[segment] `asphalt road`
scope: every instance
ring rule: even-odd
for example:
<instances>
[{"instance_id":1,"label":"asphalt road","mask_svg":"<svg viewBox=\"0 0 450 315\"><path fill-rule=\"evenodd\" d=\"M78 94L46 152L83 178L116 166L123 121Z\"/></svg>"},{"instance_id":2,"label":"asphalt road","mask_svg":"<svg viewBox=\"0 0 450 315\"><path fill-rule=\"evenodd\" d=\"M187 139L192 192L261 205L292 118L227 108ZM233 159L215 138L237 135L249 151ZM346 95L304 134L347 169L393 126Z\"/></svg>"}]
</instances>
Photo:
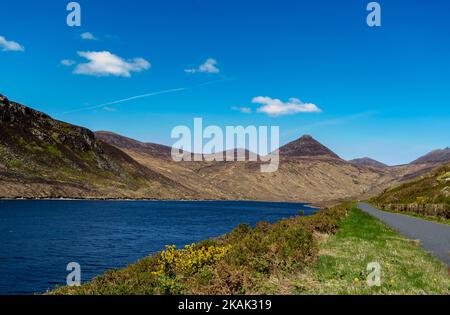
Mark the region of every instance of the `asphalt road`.
<instances>
[{"instance_id":1,"label":"asphalt road","mask_svg":"<svg viewBox=\"0 0 450 315\"><path fill-rule=\"evenodd\" d=\"M409 216L381 211L368 204L363 203L359 203L358 206L361 210L377 218L407 238L415 240L419 240L423 248L441 260L449 266L450 266L450 226L443 224L427 221L422 219Z\"/></svg>"}]
</instances>

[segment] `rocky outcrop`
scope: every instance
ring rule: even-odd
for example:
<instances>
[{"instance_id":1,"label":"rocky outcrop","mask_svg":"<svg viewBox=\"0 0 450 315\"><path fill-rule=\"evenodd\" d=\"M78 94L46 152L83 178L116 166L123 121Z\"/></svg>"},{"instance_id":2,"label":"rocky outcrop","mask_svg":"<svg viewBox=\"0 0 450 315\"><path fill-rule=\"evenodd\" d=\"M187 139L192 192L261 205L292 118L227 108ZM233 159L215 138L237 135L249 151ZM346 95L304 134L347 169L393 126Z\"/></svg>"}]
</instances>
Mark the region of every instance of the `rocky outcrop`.
<instances>
[{"instance_id":1,"label":"rocky outcrop","mask_svg":"<svg viewBox=\"0 0 450 315\"><path fill-rule=\"evenodd\" d=\"M93 132L85 128L80 127L57 121L53 119L48 115L17 103L11 102L4 96L0 96L0 121L4 127L16 128L18 133L26 136L35 137L41 141L45 141L50 143L54 142L60 144L69 146L76 151L87 152L90 150L100 150L96 138Z\"/></svg>"},{"instance_id":2,"label":"rocky outcrop","mask_svg":"<svg viewBox=\"0 0 450 315\"><path fill-rule=\"evenodd\" d=\"M45 120L51 117L43 113L33 110L32 109L14 102L9 101L7 97L0 95L0 122L5 123L15 123L24 122L25 120L29 121L33 121L37 123L41 123Z\"/></svg>"}]
</instances>

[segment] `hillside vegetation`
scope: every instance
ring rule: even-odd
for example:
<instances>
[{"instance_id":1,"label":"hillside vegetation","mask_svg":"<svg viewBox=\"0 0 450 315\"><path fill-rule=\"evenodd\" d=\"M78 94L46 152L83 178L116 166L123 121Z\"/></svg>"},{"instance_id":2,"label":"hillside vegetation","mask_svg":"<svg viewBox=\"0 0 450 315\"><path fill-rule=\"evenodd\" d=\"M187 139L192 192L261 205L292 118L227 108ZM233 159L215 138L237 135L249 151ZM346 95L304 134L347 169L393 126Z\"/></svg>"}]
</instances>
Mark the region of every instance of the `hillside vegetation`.
<instances>
[{"instance_id":1,"label":"hillside vegetation","mask_svg":"<svg viewBox=\"0 0 450 315\"><path fill-rule=\"evenodd\" d=\"M375 204L383 209L396 211L416 213L420 215L440 217L446 219L450 219L450 164L447 164L434 170L430 173L415 180L387 190L380 195L370 200Z\"/></svg>"}]
</instances>

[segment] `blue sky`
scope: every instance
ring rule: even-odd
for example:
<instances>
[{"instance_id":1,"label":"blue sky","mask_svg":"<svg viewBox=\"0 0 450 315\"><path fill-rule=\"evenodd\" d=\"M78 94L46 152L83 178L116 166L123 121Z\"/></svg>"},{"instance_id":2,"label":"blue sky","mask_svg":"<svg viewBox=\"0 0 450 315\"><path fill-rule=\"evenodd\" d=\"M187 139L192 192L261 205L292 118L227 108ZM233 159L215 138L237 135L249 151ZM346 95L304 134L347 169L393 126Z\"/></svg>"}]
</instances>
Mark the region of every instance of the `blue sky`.
<instances>
[{"instance_id":1,"label":"blue sky","mask_svg":"<svg viewBox=\"0 0 450 315\"><path fill-rule=\"evenodd\" d=\"M39 0L16 1L0 0L0 92L12 99L48 113L56 118L96 130L109 130L144 141L171 144L170 131L177 125L192 125L193 117L202 117L206 125L280 125L282 144L309 133L346 159L368 156L390 164L406 163L431 150L450 146L450 2L440 0L422 1L379 1L382 9L382 27L369 28L366 23L368 1L327 1L223 0L115 1L97 0L81 1L82 27L68 27L66 21L68 1L59 0L44 4ZM115 104L103 104L145 94L151 95ZM274 115L274 110L282 109L281 115Z\"/></svg>"}]
</instances>

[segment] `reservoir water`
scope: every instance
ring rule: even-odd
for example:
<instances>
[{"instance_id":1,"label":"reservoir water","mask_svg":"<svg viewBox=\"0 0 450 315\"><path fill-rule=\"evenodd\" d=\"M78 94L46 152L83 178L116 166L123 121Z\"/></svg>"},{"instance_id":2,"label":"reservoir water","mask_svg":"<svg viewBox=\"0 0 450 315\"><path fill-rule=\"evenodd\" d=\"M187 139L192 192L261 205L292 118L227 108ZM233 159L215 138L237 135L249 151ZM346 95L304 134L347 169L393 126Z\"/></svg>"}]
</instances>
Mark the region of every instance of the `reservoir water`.
<instances>
[{"instance_id":1,"label":"reservoir water","mask_svg":"<svg viewBox=\"0 0 450 315\"><path fill-rule=\"evenodd\" d=\"M110 269L121 268L165 247L170 244L181 246L227 233L241 223L253 225L261 221L273 222L296 215L302 210L307 216L316 210L302 203L287 203L227 201L41 201L0 201L0 294L27 294L42 293L59 285L65 285L68 272L65 267L71 262L80 263L82 282L86 282Z\"/></svg>"}]
</instances>

